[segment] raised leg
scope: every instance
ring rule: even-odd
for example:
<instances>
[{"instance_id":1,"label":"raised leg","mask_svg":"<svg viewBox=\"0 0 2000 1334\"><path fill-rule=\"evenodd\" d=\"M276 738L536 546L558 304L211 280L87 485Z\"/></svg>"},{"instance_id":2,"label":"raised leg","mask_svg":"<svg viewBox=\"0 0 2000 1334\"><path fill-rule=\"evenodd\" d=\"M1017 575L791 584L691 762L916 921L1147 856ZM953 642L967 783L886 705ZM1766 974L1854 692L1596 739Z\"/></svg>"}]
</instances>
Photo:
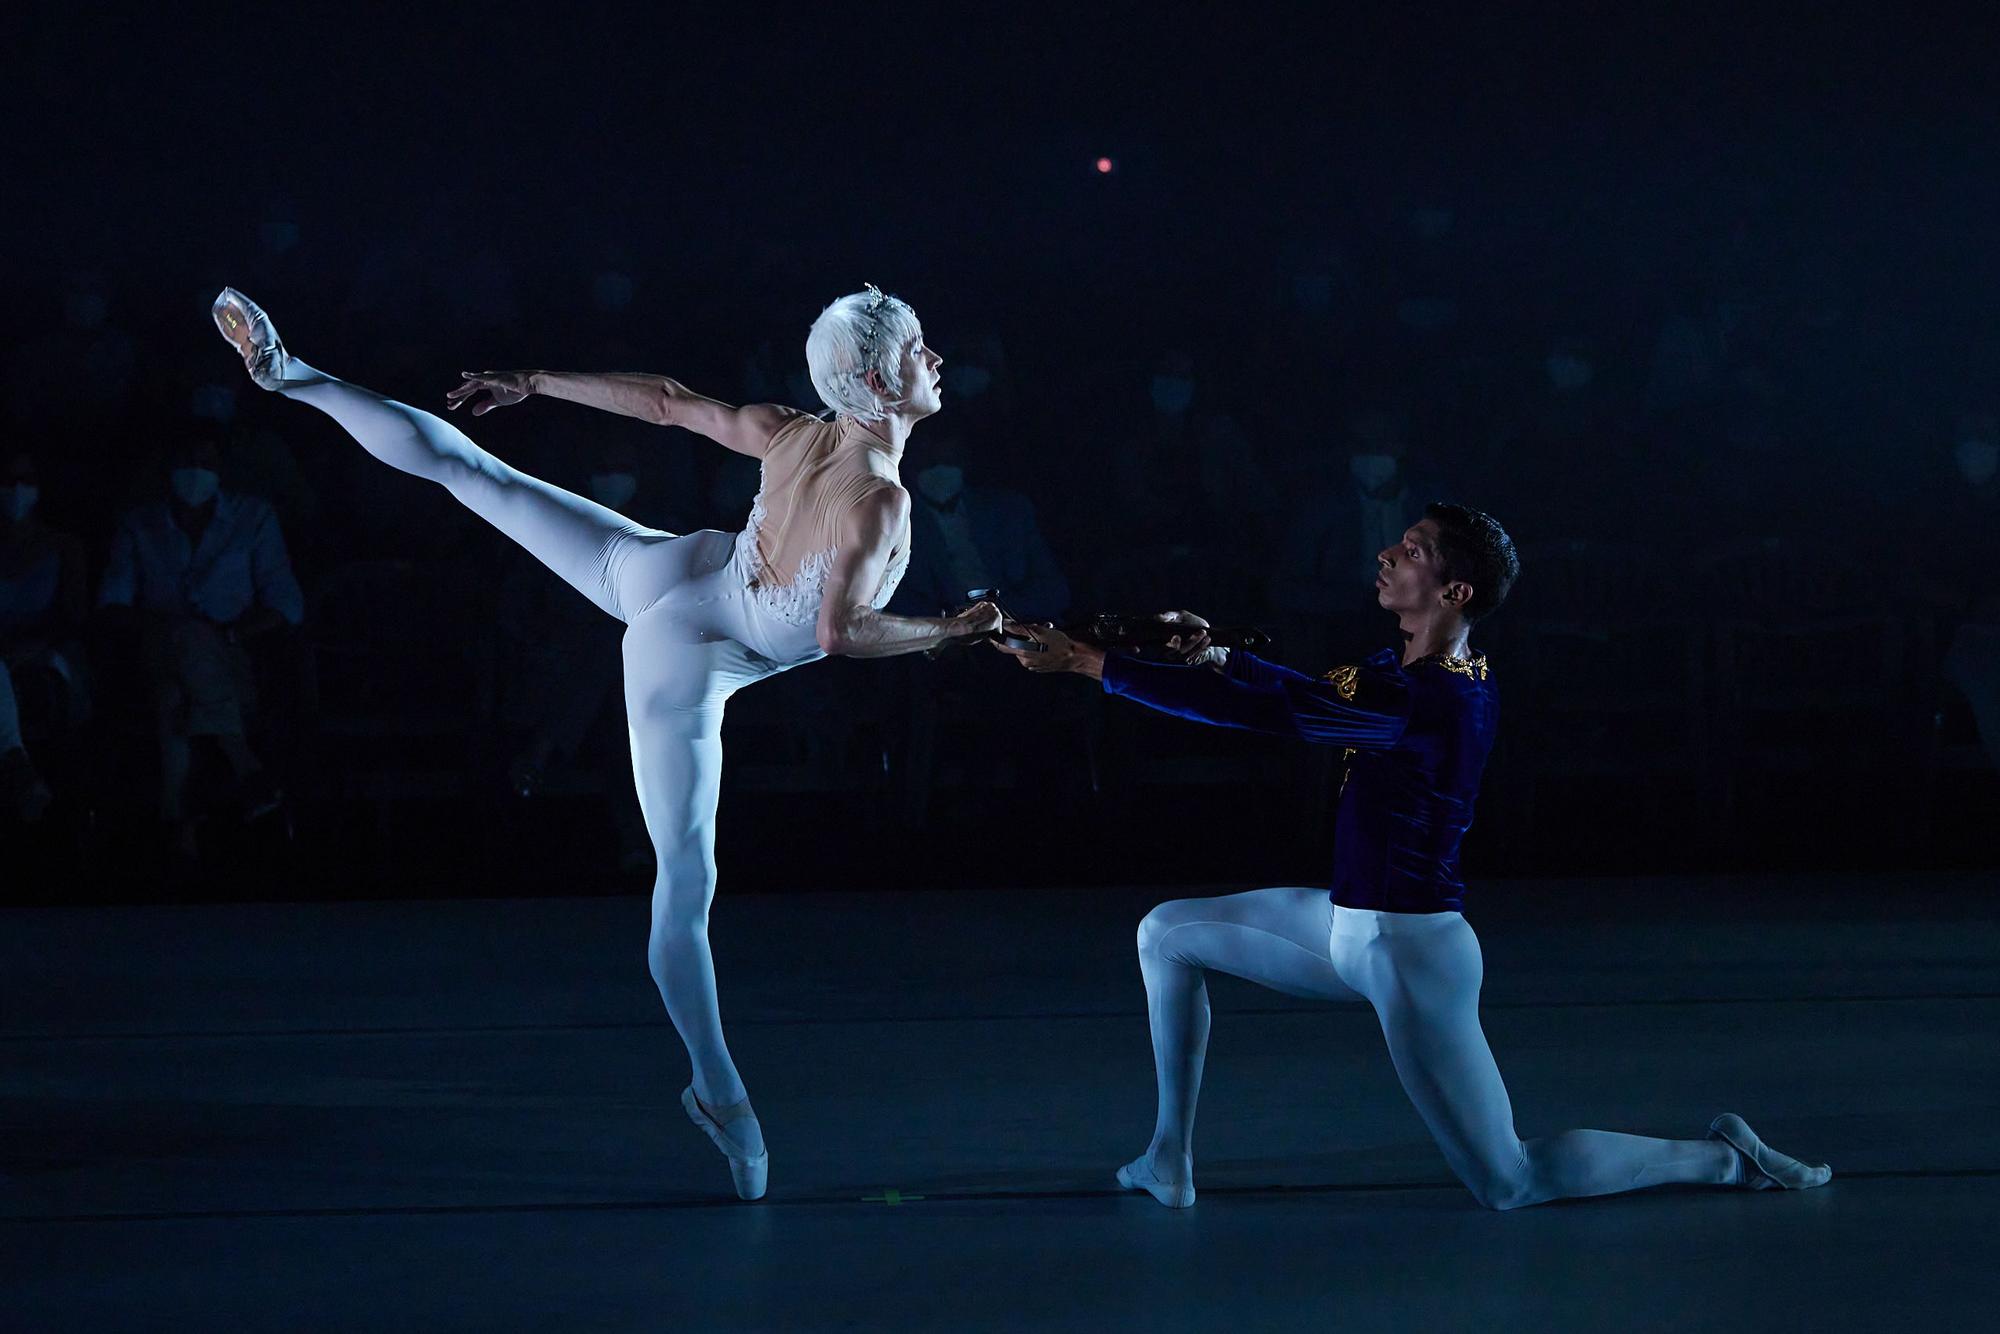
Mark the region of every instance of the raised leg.
<instances>
[{"instance_id":1,"label":"raised leg","mask_svg":"<svg viewBox=\"0 0 2000 1334\"><path fill-rule=\"evenodd\" d=\"M369 453L396 468L444 486L456 499L520 545L610 615L629 621L624 575L631 557L648 544L671 536L637 525L614 511L513 468L481 448L442 418L345 382L329 378L281 391L287 396L332 415Z\"/></svg>"},{"instance_id":2,"label":"raised leg","mask_svg":"<svg viewBox=\"0 0 2000 1334\"><path fill-rule=\"evenodd\" d=\"M627 563L650 543L671 537L634 524L614 511L511 468L481 448L441 418L332 377L289 354L266 312L239 292L225 288L211 310L218 331L243 357L254 383L327 412L373 455L399 470L440 483L463 504L502 531L609 614L628 622L643 599L627 597L622 585Z\"/></svg>"}]
</instances>

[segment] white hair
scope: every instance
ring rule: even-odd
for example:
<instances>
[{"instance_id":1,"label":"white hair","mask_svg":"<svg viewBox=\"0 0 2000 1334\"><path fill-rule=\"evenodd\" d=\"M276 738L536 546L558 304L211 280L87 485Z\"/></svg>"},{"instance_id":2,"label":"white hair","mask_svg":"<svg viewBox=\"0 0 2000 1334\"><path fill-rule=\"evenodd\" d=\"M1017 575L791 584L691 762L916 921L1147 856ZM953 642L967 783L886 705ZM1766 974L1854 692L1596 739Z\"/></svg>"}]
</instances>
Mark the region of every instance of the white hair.
<instances>
[{"instance_id":1,"label":"white hair","mask_svg":"<svg viewBox=\"0 0 2000 1334\"><path fill-rule=\"evenodd\" d=\"M809 332L806 349L809 376L818 396L832 411L864 421L881 421L902 395L901 354L904 346L921 332L915 312L907 303L869 284L864 291L838 298L820 313ZM888 395L879 395L864 382L867 371L878 371Z\"/></svg>"}]
</instances>

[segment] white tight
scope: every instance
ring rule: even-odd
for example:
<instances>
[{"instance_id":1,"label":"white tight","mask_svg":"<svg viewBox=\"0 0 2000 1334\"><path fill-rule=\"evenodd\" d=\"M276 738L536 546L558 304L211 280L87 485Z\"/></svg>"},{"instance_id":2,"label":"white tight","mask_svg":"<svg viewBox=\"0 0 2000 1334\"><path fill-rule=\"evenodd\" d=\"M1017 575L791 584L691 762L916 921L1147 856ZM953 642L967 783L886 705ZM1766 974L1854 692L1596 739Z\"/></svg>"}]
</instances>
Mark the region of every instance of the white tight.
<instances>
[{"instance_id":1,"label":"white tight","mask_svg":"<svg viewBox=\"0 0 2000 1334\"><path fill-rule=\"evenodd\" d=\"M443 419L335 379L284 390L287 396L327 412L378 460L439 484L604 610L627 623L623 646L626 699L638 797L657 856L648 956L652 976L692 1062L695 1095L711 1108L728 1107L748 1096L723 1039L708 933L708 916L715 889L714 831L722 761L720 729L726 699L739 687L819 655L811 630L772 621L747 596L734 553L734 535L707 530L679 536L639 526L614 511L516 470L481 449ZM291 375L308 372L293 358Z\"/></svg>"},{"instance_id":2,"label":"white tight","mask_svg":"<svg viewBox=\"0 0 2000 1334\"><path fill-rule=\"evenodd\" d=\"M1609 1194L1672 1182L1726 1184L1735 1180L1737 1154L1720 1140L1665 1140L1597 1130L1574 1130L1526 1141L1517 1136L1509 1097L1479 1023L1478 1000L1483 971L1478 939L1460 913L1410 914L1331 908L1324 889L1272 888L1221 897L1164 902L1138 928L1138 949L1147 993L1160 1101L1151 1153L1163 1162L1188 1159L1210 1022L1204 972L1215 969L1289 994L1334 1001L1365 1001L1376 1010L1399 1080L1454 1171L1483 1206L1506 1210L1554 1199Z\"/></svg>"}]
</instances>

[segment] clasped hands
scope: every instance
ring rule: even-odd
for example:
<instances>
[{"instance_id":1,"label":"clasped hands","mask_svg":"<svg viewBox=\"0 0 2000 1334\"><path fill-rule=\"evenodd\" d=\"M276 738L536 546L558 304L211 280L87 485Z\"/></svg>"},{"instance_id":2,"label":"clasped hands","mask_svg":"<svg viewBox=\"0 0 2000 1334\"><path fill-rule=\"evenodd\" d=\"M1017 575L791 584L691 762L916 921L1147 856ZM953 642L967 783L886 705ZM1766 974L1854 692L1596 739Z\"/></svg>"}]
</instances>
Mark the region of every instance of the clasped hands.
<instances>
[{"instance_id":1,"label":"clasped hands","mask_svg":"<svg viewBox=\"0 0 2000 1334\"><path fill-rule=\"evenodd\" d=\"M1023 667L1038 674L1070 672L1101 680L1106 649L1068 636L1048 622L1027 623L1010 620L1002 627L1006 635L1033 640L1044 647L1039 651L1014 649L994 640L993 648L1014 658ZM1165 647L1185 664L1193 665L1213 661L1220 651L1211 647L1208 621L1188 611L1158 613L1157 620L1187 626L1185 632L1170 637Z\"/></svg>"}]
</instances>

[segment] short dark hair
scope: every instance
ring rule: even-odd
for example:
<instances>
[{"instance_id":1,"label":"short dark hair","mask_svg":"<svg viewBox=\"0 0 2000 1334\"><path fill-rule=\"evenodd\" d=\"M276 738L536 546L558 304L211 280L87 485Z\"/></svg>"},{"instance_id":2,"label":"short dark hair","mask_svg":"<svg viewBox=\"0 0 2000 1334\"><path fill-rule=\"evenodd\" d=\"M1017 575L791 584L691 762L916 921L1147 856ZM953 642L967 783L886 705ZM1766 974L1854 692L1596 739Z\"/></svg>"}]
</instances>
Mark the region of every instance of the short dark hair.
<instances>
[{"instance_id":1,"label":"short dark hair","mask_svg":"<svg viewBox=\"0 0 2000 1334\"><path fill-rule=\"evenodd\" d=\"M1464 581L1472 586L1473 595L1461 612L1468 623L1480 620L1503 602L1519 574L1521 568L1514 542L1497 520L1485 512L1458 505L1434 503L1426 507L1425 516L1436 523L1439 535L1437 545L1443 577L1446 582Z\"/></svg>"}]
</instances>

